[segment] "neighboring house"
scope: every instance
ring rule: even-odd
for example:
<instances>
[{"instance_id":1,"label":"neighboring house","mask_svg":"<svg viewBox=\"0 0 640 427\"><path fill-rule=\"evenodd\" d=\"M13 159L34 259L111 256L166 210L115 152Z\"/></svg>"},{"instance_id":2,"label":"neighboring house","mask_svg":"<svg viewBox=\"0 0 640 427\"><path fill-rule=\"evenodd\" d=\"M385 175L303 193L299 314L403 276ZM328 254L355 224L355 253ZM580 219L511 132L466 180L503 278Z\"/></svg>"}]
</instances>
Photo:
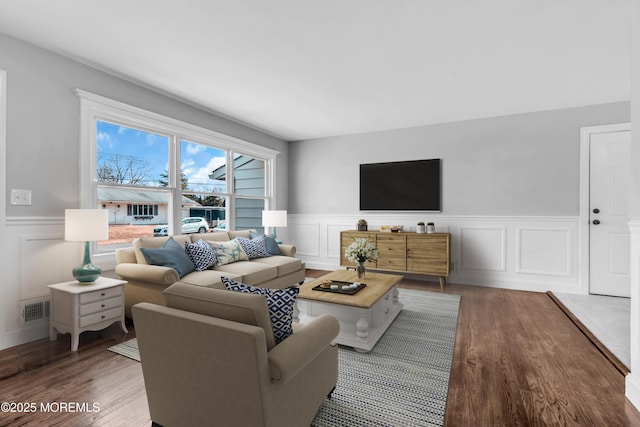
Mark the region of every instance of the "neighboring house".
<instances>
[{"instance_id":1,"label":"neighboring house","mask_svg":"<svg viewBox=\"0 0 640 427\"><path fill-rule=\"evenodd\" d=\"M262 212L265 208L264 204L265 188L265 162L248 156L240 155L235 157L233 166L234 172L234 178L233 187L237 195L235 199L235 229L241 229L253 228L262 231ZM222 165L209 174L209 178L213 180L226 181L226 165Z\"/></svg>"},{"instance_id":2,"label":"neighboring house","mask_svg":"<svg viewBox=\"0 0 640 427\"><path fill-rule=\"evenodd\" d=\"M166 199L166 194L152 191L117 189L119 188L98 188L98 200L103 209L109 210L109 222L111 225L118 224L133 225L150 224L166 224L168 221L168 202ZM182 217L190 216L190 208L200 206L200 204L184 196L182 198Z\"/></svg>"}]
</instances>

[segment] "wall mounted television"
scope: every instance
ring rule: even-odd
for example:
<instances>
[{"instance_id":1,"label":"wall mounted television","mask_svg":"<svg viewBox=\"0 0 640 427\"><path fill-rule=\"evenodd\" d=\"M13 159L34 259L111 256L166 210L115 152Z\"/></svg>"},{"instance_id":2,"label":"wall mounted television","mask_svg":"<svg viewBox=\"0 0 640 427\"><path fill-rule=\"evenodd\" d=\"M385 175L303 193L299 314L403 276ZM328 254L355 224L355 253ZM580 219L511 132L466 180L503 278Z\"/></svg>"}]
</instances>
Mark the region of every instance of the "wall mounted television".
<instances>
[{"instance_id":1,"label":"wall mounted television","mask_svg":"<svg viewBox=\"0 0 640 427\"><path fill-rule=\"evenodd\" d=\"M441 159L429 159L427 160L419 160L364 164L360 164L360 210L427 211L441 211Z\"/></svg>"}]
</instances>

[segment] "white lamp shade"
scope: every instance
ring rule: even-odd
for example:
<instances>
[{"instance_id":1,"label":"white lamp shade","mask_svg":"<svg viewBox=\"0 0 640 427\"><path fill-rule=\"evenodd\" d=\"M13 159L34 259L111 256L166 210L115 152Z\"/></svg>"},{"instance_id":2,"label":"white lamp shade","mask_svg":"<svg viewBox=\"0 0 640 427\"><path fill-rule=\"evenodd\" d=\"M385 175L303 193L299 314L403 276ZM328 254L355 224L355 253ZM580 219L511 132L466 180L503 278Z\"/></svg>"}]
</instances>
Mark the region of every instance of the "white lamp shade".
<instances>
[{"instance_id":1,"label":"white lamp shade","mask_svg":"<svg viewBox=\"0 0 640 427\"><path fill-rule=\"evenodd\" d=\"M104 209L65 209L65 240L70 241L93 241L108 240L109 236L108 210Z\"/></svg>"},{"instance_id":2,"label":"white lamp shade","mask_svg":"<svg viewBox=\"0 0 640 427\"><path fill-rule=\"evenodd\" d=\"M266 227L287 227L287 210L262 210L262 225Z\"/></svg>"}]
</instances>

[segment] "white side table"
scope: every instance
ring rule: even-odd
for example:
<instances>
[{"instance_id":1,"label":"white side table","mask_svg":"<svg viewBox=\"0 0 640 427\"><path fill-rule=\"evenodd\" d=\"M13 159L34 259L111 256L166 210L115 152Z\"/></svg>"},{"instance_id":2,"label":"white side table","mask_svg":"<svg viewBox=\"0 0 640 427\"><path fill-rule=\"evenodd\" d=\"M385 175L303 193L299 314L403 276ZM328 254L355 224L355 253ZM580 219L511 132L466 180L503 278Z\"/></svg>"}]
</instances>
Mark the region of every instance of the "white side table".
<instances>
[{"instance_id":1,"label":"white side table","mask_svg":"<svg viewBox=\"0 0 640 427\"><path fill-rule=\"evenodd\" d=\"M100 277L92 285L81 285L76 281L48 285L51 293L50 332L50 341L56 341L58 333L71 333L71 351L77 351L80 333L87 330L95 331L104 329L115 322L120 322L122 330L127 334L128 330L125 325L124 292L124 285L126 281L112 278Z\"/></svg>"}]
</instances>

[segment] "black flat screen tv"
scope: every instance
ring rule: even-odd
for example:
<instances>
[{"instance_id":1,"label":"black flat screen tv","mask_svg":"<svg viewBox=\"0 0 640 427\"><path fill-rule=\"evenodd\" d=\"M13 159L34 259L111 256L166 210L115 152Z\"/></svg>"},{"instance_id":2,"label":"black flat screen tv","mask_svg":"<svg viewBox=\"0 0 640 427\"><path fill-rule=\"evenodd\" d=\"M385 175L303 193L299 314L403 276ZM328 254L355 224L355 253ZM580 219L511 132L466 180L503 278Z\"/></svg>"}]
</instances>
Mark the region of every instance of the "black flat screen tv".
<instances>
[{"instance_id":1,"label":"black flat screen tv","mask_svg":"<svg viewBox=\"0 0 640 427\"><path fill-rule=\"evenodd\" d=\"M441 211L441 163L440 159L403 161L367 164L360 164L360 210L427 211Z\"/></svg>"}]
</instances>

